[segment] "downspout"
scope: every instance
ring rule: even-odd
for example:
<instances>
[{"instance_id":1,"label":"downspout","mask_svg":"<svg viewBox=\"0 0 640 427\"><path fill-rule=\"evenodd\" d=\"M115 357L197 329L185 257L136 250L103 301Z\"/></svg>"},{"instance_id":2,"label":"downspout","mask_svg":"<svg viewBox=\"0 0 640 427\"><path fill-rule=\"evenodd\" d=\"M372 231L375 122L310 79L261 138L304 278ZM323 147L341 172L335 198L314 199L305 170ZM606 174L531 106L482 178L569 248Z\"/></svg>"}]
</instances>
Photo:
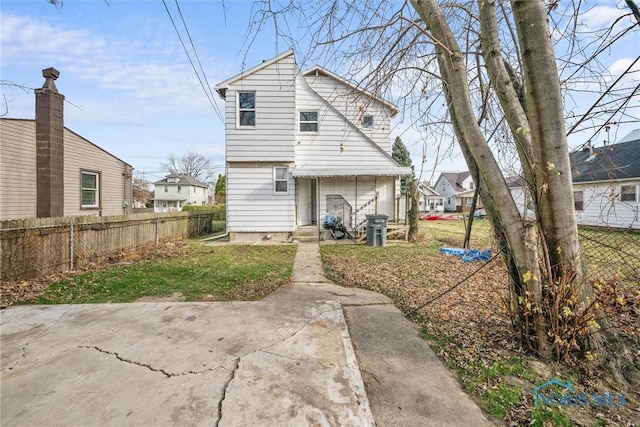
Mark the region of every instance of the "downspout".
<instances>
[{"instance_id":1,"label":"downspout","mask_svg":"<svg viewBox=\"0 0 640 427\"><path fill-rule=\"evenodd\" d=\"M358 222L358 208L359 210L358 203L358 177L356 174L355 179L355 206L356 206L354 223L357 227L359 223ZM356 228L355 232L358 233L358 229Z\"/></svg>"}]
</instances>

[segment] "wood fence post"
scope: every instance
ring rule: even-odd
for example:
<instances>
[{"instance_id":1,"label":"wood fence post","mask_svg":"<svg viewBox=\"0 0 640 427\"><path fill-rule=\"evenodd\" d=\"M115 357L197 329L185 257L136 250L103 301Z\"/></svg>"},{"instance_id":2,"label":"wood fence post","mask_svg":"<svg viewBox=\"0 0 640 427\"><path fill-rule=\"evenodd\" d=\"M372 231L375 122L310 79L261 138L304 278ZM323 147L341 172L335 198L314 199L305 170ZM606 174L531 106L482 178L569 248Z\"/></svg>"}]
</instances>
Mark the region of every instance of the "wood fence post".
<instances>
[{"instance_id":1,"label":"wood fence post","mask_svg":"<svg viewBox=\"0 0 640 427\"><path fill-rule=\"evenodd\" d=\"M69 248L69 254L70 262L69 260L70 266L70 270L73 271L74 267L74 226L72 223L70 226Z\"/></svg>"}]
</instances>

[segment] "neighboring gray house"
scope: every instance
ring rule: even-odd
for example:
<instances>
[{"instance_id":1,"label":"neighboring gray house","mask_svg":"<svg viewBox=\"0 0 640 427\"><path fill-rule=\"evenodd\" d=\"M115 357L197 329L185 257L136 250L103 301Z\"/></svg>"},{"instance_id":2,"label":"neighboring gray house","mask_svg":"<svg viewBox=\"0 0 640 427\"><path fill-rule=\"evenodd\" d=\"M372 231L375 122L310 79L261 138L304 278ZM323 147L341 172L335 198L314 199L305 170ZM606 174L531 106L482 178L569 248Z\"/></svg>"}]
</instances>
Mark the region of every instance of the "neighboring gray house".
<instances>
[{"instance_id":1,"label":"neighboring gray house","mask_svg":"<svg viewBox=\"0 0 640 427\"><path fill-rule=\"evenodd\" d=\"M318 66L302 73L296 65L293 49L277 56L218 84L216 90L225 101L226 131L226 185L227 229L232 240L255 240L267 237L287 238L300 227L313 225L320 230L326 214L331 213L341 217L349 229L362 230L366 214L387 214L392 221L396 219L396 204L400 197L400 175L411 175L411 169L400 166L391 156L391 120L397 113L396 107L373 94Z\"/></svg>"},{"instance_id":2,"label":"neighboring gray house","mask_svg":"<svg viewBox=\"0 0 640 427\"><path fill-rule=\"evenodd\" d=\"M192 205L203 206L209 204L209 188L207 184L201 182L190 176L182 174L169 174L164 179L154 182L154 212L168 212L181 211L184 206Z\"/></svg>"},{"instance_id":3,"label":"neighboring gray house","mask_svg":"<svg viewBox=\"0 0 640 427\"><path fill-rule=\"evenodd\" d=\"M570 157L571 161L575 208L578 224L585 225L606 226L620 228L640 229L640 129L636 129L614 144L596 148L587 145L582 150L571 153Z\"/></svg>"},{"instance_id":4,"label":"neighboring gray house","mask_svg":"<svg viewBox=\"0 0 640 427\"><path fill-rule=\"evenodd\" d=\"M1 118L0 123L0 220L87 215L115 215L131 213L132 189L132 167L64 126L64 96L59 93L54 83L60 73L52 67L42 71L46 81L41 89L35 89L36 105L36 120Z\"/></svg>"},{"instance_id":5,"label":"neighboring gray house","mask_svg":"<svg viewBox=\"0 0 640 427\"><path fill-rule=\"evenodd\" d=\"M444 200L444 210L450 212L469 212L474 193L474 183L468 171L464 172L446 172L441 174L435 182L434 189ZM483 206L479 199L477 209Z\"/></svg>"},{"instance_id":6,"label":"neighboring gray house","mask_svg":"<svg viewBox=\"0 0 640 427\"><path fill-rule=\"evenodd\" d=\"M578 225L602 226L606 227L640 229L640 128L628 134L617 143L595 148L588 144L581 149L570 154L574 203ZM526 182L521 178L507 178L513 198L522 213L526 210L528 217L532 218L536 215L531 209L531 196Z\"/></svg>"}]
</instances>

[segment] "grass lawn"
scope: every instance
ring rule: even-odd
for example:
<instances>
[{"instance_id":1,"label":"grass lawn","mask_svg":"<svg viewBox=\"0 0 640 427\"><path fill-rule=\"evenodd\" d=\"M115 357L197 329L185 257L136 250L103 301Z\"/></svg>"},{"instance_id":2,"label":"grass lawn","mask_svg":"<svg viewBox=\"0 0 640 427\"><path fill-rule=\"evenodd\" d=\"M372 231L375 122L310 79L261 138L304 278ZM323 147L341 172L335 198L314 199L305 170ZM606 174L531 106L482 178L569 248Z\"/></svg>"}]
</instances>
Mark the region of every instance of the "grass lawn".
<instances>
[{"instance_id":1,"label":"grass lawn","mask_svg":"<svg viewBox=\"0 0 640 427\"><path fill-rule=\"evenodd\" d=\"M462 247L464 235L464 221L420 221L419 244L391 244L384 248L352 245L321 245L321 253L327 277L344 286L364 288L380 292L392 298L399 308L421 327L421 334L450 369L455 373L463 387L496 423L506 425L560 426L567 425L626 425L637 418L640 396L640 363L638 359L640 348L635 348L636 372L631 372L632 383L628 390L616 389L614 383L601 371L590 369L586 362L570 368L563 364L542 362L527 354L514 334L508 310L507 277L503 261L499 257L474 274L482 263L465 263L460 259L439 254L441 246ZM629 408L585 410L581 408L535 408L532 389L553 378L571 381L577 392L593 393L622 392L629 398ZM635 269L618 269L620 261L611 261L619 255L619 248L638 241L635 234L629 240L625 234L596 230L586 230L592 241L584 245L590 268L611 271L615 266L619 285L636 294L640 292ZM640 307L629 301L625 307L616 306L614 312L621 324L626 323L625 334L638 342ZM471 239L471 247L477 249L491 247L494 254L488 220L476 220ZM434 301L409 314L415 308L437 297ZM602 241L614 241L618 243L604 246ZM440 297L442 293L456 285L454 289Z\"/></svg>"},{"instance_id":2,"label":"grass lawn","mask_svg":"<svg viewBox=\"0 0 640 427\"><path fill-rule=\"evenodd\" d=\"M23 304L41 304L131 302L144 298L150 300L168 298L184 301L203 301L237 299L251 300L260 298L290 280L296 246L205 246L198 243L193 243L177 249L159 259L141 260L123 263L118 266L96 271L89 271L52 283L39 295L19 302Z\"/></svg>"}]
</instances>

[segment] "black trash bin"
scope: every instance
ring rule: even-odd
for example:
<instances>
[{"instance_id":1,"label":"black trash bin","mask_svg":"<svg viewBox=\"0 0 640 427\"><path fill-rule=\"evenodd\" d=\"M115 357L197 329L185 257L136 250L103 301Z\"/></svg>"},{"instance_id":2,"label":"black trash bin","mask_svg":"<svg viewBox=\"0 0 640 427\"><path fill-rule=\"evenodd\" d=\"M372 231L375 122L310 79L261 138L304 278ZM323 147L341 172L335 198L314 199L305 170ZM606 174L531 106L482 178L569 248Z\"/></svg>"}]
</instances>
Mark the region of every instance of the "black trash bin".
<instances>
[{"instance_id":1,"label":"black trash bin","mask_svg":"<svg viewBox=\"0 0 640 427\"><path fill-rule=\"evenodd\" d=\"M372 214L366 215L367 227L367 244L370 246L386 246L387 224L388 216L383 214Z\"/></svg>"}]
</instances>

